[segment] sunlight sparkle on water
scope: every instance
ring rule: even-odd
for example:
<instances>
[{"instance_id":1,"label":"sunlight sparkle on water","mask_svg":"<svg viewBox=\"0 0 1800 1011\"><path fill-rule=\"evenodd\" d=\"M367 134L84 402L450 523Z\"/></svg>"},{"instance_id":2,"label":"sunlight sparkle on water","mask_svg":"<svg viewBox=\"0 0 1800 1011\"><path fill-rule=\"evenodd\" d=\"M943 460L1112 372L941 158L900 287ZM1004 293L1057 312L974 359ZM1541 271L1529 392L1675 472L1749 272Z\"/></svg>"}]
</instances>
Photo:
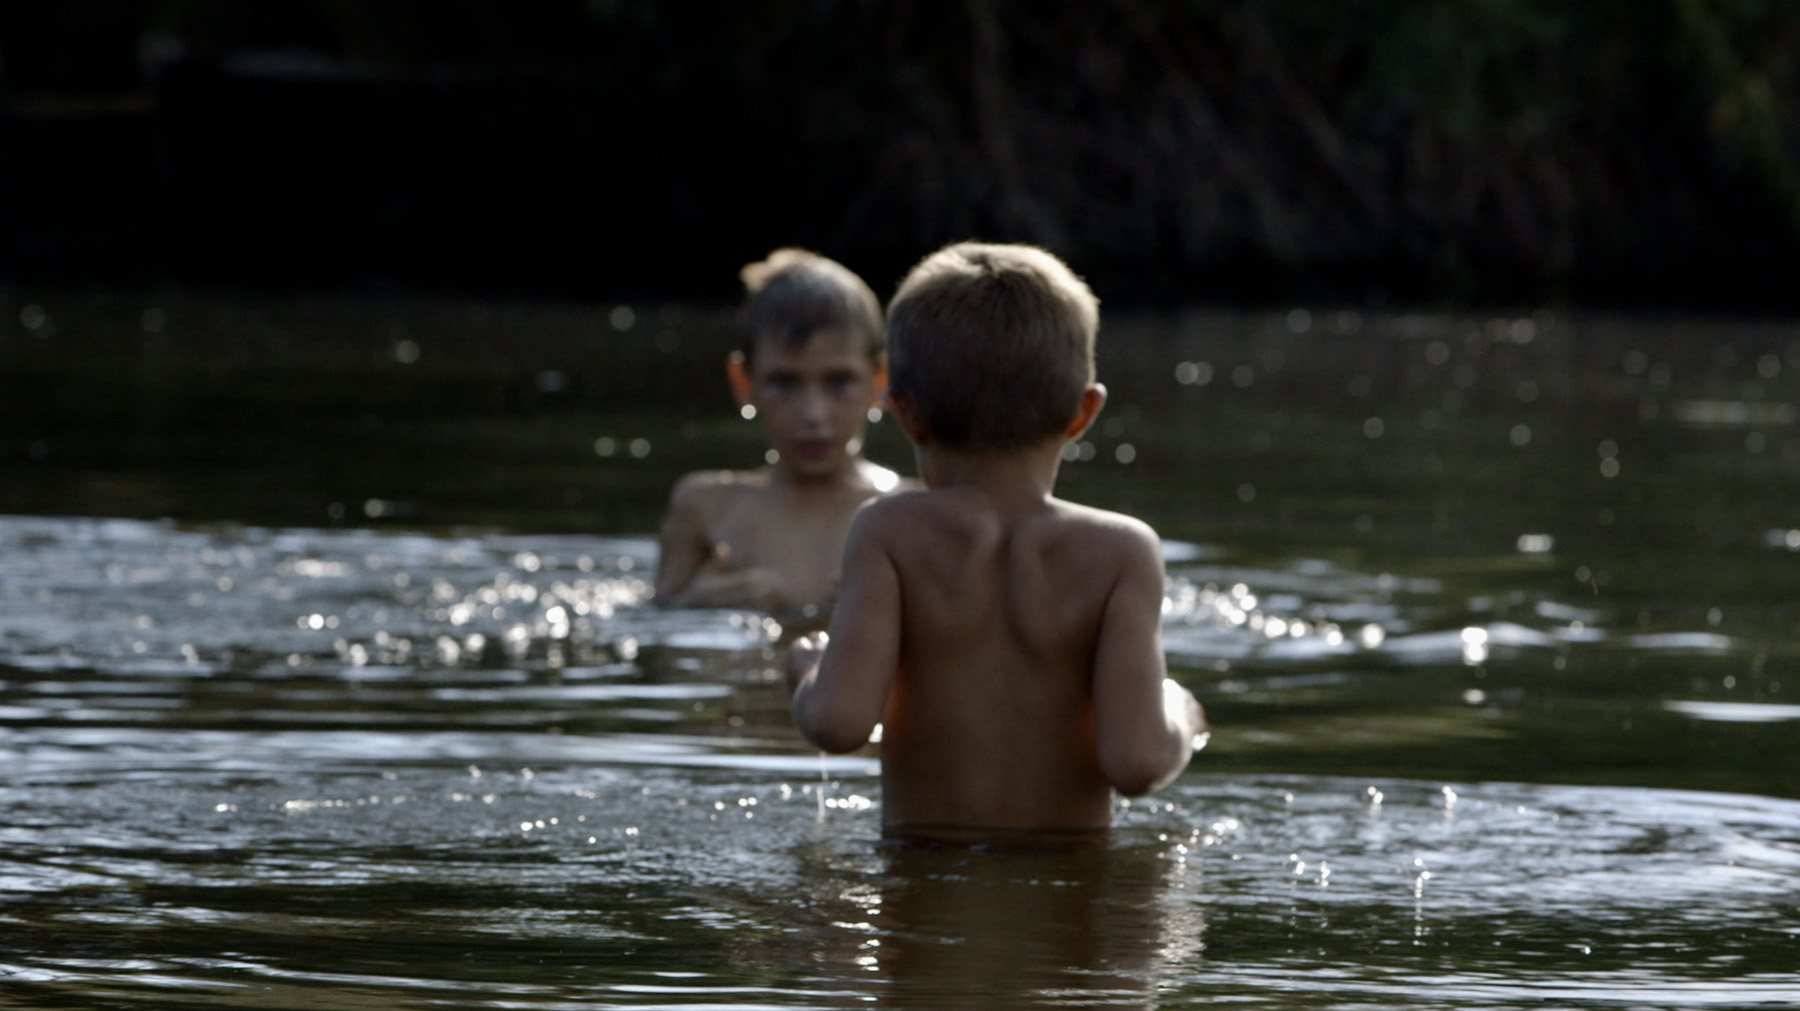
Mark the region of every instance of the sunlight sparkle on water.
<instances>
[{"instance_id":1,"label":"sunlight sparkle on water","mask_svg":"<svg viewBox=\"0 0 1800 1011\"><path fill-rule=\"evenodd\" d=\"M1522 554L1546 554L1552 552L1555 546L1555 540L1552 535L1545 533L1529 533L1520 535L1517 539L1517 550Z\"/></svg>"},{"instance_id":2,"label":"sunlight sparkle on water","mask_svg":"<svg viewBox=\"0 0 1800 1011\"><path fill-rule=\"evenodd\" d=\"M1215 707L1221 741L1153 799L1124 805L1100 865L1068 869L1016 854L931 853L921 868L881 844L876 758L821 756L796 736L773 662L780 636L754 612L686 612L650 604L655 536L515 536L448 525L402 530L423 498L380 473L353 472L286 528L0 516L0 756L8 767L0 873L16 935L0 971L31 1005L204 1005L268 984L318 1004L498 1003L534 1011L580 1002L770 1008L875 1002L948 1008L965 994L929 967L977 952L975 988L1033 958L1033 938L1100 953L1079 975L1042 976L1035 994L1069 1003L1142 982L1119 1006L1522 1007L1561 1004L1744 1007L1794 1003L1792 900L1800 874L1800 810L1793 801L1793 584L1800 516L1792 512L1800 349L1791 332L1672 340L1669 320L1629 333L1548 318L1452 319L1324 309L1204 323L1147 355L1106 360L1109 384L1144 393L1142 426L1111 416L1069 454L1144 472L1127 483L1076 472L1077 490L1200 546L1169 557L1162 640L1175 676ZM577 414L576 458L529 493L620 475L641 484L647 511L692 457L678 396L658 416ZM432 376L394 362L399 338L432 346L432 371L457 367L458 347L425 325L377 329L355 357L415 384ZM537 396L595 389L585 361L520 353L516 378ZM32 337L86 326L82 311L19 292ZM71 443L30 433L17 448L27 485L33 460L74 465ZM1196 427L1259 437L1214 451L1191 440ZM158 337L172 340L208 314L171 307ZM297 329L255 306L248 341ZM131 506L195 491L172 471ZM476 458L447 456L433 481L482 472ZM647 339L667 323L653 310L618 314ZM148 352L132 303L128 371ZM587 308L585 333L608 332L611 304ZM310 528L332 500L336 519L382 528ZM494 516L545 519L510 502Z\"/></svg>"},{"instance_id":3,"label":"sunlight sparkle on water","mask_svg":"<svg viewBox=\"0 0 1800 1011\"><path fill-rule=\"evenodd\" d=\"M1770 723L1800 720L1800 705L1766 703L1669 700L1662 704L1666 710L1682 714L1697 720L1730 723Z\"/></svg>"}]
</instances>

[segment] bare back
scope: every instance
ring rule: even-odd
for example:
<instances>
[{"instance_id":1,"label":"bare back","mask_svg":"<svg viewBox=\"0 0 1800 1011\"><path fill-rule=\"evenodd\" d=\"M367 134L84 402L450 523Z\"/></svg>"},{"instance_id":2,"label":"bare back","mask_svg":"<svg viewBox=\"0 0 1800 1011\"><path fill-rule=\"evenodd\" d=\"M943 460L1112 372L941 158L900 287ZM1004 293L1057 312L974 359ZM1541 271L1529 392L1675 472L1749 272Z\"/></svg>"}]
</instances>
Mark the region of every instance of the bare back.
<instances>
[{"instance_id":1,"label":"bare back","mask_svg":"<svg viewBox=\"0 0 1800 1011\"><path fill-rule=\"evenodd\" d=\"M1007 509L974 488L955 487L888 498L862 510L846 547L845 586L825 665L893 662L889 684L870 671L862 689L881 693L884 822L891 834L932 834L941 828L1088 829L1110 824L1114 786L1136 793L1111 754L1161 730L1164 666L1160 647L1161 557L1154 533L1136 520L1046 497ZM838 672L843 684L862 682L857 672Z\"/></svg>"}]
</instances>

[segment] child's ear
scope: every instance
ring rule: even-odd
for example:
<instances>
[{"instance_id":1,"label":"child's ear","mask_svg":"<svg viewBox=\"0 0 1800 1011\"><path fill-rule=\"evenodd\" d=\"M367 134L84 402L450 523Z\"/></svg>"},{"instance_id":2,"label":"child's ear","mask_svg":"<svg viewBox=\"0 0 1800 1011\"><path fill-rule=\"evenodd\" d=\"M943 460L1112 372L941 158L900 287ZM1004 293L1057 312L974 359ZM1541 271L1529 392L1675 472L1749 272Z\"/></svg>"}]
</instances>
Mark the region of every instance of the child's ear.
<instances>
[{"instance_id":1,"label":"child's ear","mask_svg":"<svg viewBox=\"0 0 1800 1011\"><path fill-rule=\"evenodd\" d=\"M753 380L743 351L732 351L727 360L727 374L735 398L740 407L749 406L752 398Z\"/></svg>"},{"instance_id":2,"label":"child's ear","mask_svg":"<svg viewBox=\"0 0 1800 1011\"><path fill-rule=\"evenodd\" d=\"M1098 383L1090 383L1083 393L1075 415L1064 433L1067 440L1079 439L1093 423L1106 401L1107 393L1105 386Z\"/></svg>"},{"instance_id":3,"label":"child's ear","mask_svg":"<svg viewBox=\"0 0 1800 1011\"><path fill-rule=\"evenodd\" d=\"M872 379L874 394L874 405L886 409L890 408L887 396L889 385L888 372L885 359L878 359L876 364Z\"/></svg>"},{"instance_id":4,"label":"child's ear","mask_svg":"<svg viewBox=\"0 0 1800 1011\"><path fill-rule=\"evenodd\" d=\"M929 432L910 403L903 398L896 398L890 390L884 394L881 400L887 411L892 415L907 438L916 445L923 445L929 441Z\"/></svg>"}]
</instances>

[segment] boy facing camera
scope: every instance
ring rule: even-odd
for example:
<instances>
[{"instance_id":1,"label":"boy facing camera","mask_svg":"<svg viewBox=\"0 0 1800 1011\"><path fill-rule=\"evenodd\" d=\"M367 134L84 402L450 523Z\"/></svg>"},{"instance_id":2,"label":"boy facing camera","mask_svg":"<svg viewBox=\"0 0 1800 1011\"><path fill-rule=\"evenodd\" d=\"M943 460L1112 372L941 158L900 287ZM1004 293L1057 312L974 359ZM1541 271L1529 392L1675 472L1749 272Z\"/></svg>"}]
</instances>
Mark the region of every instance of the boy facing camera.
<instances>
[{"instance_id":1,"label":"boy facing camera","mask_svg":"<svg viewBox=\"0 0 1800 1011\"><path fill-rule=\"evenodd\" d=\"M748 471L713 470L690 473L676 484L661 526L656 598L665 605L695 607L752 607L791 617L814 616L830 606L843 543L852 515L865 501L899 486L897 474L865 460L860 453L869 415L885 388L884 329L879 300L857 275L830 259L800 249L780 249L740 272L747 292L744 344L728 358L726 371L744 416L761 418L771 450L768 466Z\"/></svg>"}]
</instances>

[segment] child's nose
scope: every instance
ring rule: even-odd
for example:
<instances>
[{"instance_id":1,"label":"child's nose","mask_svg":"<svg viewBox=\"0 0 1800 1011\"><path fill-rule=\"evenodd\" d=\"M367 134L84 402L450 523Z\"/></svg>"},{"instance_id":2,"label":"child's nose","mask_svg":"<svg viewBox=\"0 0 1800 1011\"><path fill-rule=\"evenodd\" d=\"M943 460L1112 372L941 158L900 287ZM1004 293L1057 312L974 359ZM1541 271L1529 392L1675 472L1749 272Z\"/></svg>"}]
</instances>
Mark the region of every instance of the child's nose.
<instances>
[{"instance_id":1,"label":"child's nose","mask_svg":"<svg viewBox=\"0 0 1800 1011\"><path fill-rule=\"evenodd\" d=\"M828 396L823 389L808 386L802 391L799 404L801 417L809 421L822 421L828 417Z\"/></svg>"}]
</instances>

